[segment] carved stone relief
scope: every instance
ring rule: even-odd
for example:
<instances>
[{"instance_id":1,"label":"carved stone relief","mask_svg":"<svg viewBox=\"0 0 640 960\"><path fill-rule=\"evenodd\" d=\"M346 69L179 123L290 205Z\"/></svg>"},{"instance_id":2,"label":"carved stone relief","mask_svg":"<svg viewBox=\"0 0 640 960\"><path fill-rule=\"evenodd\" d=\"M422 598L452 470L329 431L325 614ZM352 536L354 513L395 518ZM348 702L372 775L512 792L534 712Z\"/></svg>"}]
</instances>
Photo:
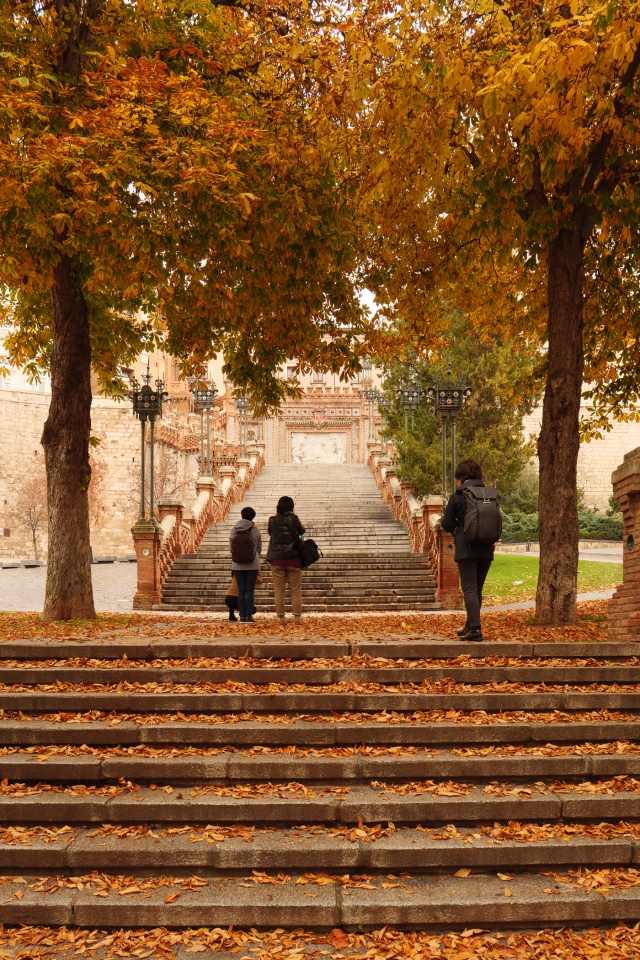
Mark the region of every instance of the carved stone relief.
<instances>
[{"instance_id":1,"label":"carved stone relief","mask_svg":"<svg viewBox=\"0 0 640 960\"><path fill-rule=\"evenodd\" d=\"M347 462L347 433L291 433L291 459L294 464L311 463L342 464Z\"/></svg>"}]
</instances>

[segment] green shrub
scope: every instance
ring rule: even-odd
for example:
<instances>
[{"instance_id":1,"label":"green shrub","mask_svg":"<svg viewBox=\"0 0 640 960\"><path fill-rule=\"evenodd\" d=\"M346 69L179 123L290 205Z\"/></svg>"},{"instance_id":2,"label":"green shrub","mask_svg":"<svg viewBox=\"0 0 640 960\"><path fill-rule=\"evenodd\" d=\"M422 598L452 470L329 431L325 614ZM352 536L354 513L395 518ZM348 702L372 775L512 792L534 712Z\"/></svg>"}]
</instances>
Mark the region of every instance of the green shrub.
<instances>
[{"instance_id":1,"label":"green shrub","mask_svg":"<svg viewBox=\"0 0 640 960\"><path fill-rule=\"evenodd\" d=\"M622 514L607 516L591 510L590 512L579 515L580 533L581 538L586 539L609 540L622 540L623 530Z\"/></svg>"},{"instance_id":2,"label":"green shrub","mask_svg":"<svg viewBox=\"0 0 640 960\"><path fill-rule=\"evenodd\" d=\"M609 517L594 511L579 514L579 521L580 539L586 539L622 541L622 518L620 514ZM503 528L502 543L513 543L524 542L529 539L538 541L538 513L503 513Z\"/></svg>"},{"instance_id":3,"label":"green shrub","mask_svg":"<svg viewBox=\"0 0 640 960\"><path fill-rule=\"evenodd\" d=\"M509 513L503 514L503 522L502 543L508 543L522 542L530 539L536 541L538 540L538 514L537 513Z\"/></svg>"}]
</instances>

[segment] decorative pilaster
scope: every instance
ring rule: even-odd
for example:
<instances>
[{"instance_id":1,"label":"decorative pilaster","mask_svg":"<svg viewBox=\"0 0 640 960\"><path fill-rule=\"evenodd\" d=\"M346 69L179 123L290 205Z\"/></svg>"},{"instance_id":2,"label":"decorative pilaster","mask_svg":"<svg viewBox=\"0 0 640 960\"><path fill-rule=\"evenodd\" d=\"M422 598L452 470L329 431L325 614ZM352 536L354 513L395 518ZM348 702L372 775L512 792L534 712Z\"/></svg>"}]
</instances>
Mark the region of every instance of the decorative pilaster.
<instances>
[{"instance_id":1,"label":"decorative pilaster","mask_svg":"<svg viewBox=\"0 0 640 960\"><path fill-rule=\"evenodd\" d=\"M153 605L161 602L161 592L160 569L158 561L162 540L162 527L154 520L140 520L132 527L132 533L137 560L137 589L133 599L133 609L148 610L152 609Z\"/></svg>"},{"instance_id":2,"label":"decorative pilaster","mask_svg":"<svg viewBox=\"0 0 640 960\"><path fill-rule=\"evenodd\" d=\"M623 516L623 584L619 586L608 604L608 639L612 641L640 640L640 446L625 455L623 464L612 473L613 494L620 504Z\"/></svg>"}]
</instances>

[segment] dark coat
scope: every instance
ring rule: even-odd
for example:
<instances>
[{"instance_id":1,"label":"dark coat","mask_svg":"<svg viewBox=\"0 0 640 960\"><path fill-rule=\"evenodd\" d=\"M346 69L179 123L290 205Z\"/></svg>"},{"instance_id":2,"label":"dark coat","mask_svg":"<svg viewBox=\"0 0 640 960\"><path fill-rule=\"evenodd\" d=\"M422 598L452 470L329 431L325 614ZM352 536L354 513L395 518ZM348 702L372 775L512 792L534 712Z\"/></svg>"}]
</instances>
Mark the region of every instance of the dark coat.
<instances>
[{"instance_id":1,"label":"dark coat","mask_svg":"<svg viewBox=\"0 0 640 960\"><path fill-rule=\"evenodd\" d=\"M270 537L270 541L266 557L266 561L291 559L299 555L295 545L300 536L304 533L305 529L296 515L291 513L284 513L270 517L268 523L268 533Z\"/></svg>"},{"instance_id":2,"label":"dark coat","mask_svg":"<svg viewBox=\"0 0 640 960\"><path fill-rule=\"evenodd\" d=\"M464 482L449 498L442 520L442 527L446 532L454 533L455 549L455 561L470 559L494 559L494 545L470 545L466 542L463 531L465 504L462 489L469 486L484 486L484 481L472 479Z\"/></svg>"}]
</instances>

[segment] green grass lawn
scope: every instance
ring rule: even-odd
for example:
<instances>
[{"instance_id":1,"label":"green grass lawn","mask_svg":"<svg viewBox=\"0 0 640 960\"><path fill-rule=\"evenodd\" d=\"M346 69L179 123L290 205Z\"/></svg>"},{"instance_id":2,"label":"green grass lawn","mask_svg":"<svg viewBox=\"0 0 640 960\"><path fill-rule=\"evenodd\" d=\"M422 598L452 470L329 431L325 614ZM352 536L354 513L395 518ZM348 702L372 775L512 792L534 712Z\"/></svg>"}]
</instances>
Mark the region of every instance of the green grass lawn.
<instances>
[{"instance_id":1,"label":"green grass lawn","mask_svg":"<svg viewBox=\"0 0 640 960\"><path fill-rule=\"evenodd\" d=\"M499 603L514 602L534 598L537 584L539 561L537 556L514 554L496 554L484 590L484 600L488 603ZM617 563L580 561L578 571L578 591L582 593L613 588L622 582L622 563Z\"/></svg>"}]
</instances>

